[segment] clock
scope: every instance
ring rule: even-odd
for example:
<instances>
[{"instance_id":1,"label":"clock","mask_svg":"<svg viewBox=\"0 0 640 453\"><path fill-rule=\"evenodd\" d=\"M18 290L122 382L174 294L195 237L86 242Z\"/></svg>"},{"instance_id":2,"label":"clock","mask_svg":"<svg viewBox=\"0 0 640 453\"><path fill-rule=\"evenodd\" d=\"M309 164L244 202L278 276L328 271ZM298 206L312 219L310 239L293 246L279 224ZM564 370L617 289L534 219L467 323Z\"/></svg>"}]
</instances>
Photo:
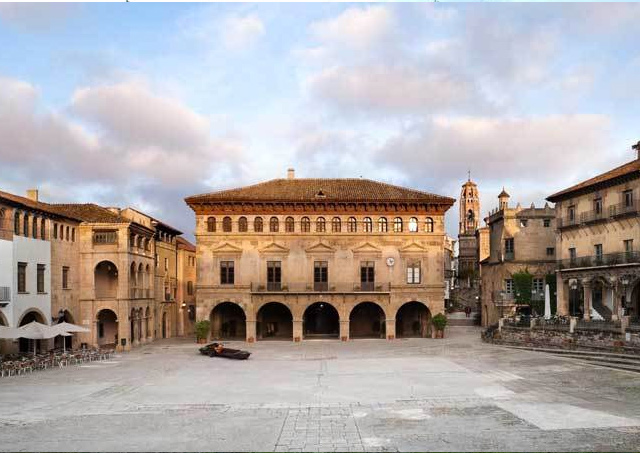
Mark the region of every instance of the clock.
<instances>
[{"instance_id":1,"label":"clock","mask_svg":"<svg viewBox=\"0 0 640 453\"><path fill-rule=\"evenodd\" d=\"M395 261L396 260L392 257L388 257L386 260L386 264L390 267L392 267L394 265Z\"/></svg>"}]
</instances>

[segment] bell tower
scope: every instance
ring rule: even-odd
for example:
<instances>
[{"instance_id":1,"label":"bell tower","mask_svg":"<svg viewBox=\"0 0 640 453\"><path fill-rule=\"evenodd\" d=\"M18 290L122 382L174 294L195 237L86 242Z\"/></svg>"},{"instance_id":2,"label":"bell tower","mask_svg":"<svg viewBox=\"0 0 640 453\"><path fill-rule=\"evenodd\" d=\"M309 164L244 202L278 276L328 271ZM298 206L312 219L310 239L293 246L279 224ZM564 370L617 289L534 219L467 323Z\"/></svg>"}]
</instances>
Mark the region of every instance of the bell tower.
<instances>
[{"instance_id":1,"label":"bell tower","mask_svg":"<svg viewBox=\"0 0 640 453\"><path fill-rule=\"evenodd\" d=\"M470 171L469 174L468 181L463 184L461 189L460 202L459 234L463 235L468 234L474 235L476 230L480 225L480 205L478 187L470 178Z\"/></svg>"}]
</instances>

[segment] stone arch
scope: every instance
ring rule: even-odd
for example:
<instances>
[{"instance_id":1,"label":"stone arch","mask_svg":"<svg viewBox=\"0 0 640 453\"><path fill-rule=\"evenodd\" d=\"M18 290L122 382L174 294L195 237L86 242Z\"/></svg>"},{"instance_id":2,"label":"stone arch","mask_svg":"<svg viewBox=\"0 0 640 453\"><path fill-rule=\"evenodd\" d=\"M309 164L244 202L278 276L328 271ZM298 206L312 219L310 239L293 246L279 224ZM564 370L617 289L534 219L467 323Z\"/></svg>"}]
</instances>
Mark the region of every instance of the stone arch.
<instances>
[{"instance_id":1,"label":"stone arch","mask_svg":"<svg viewBox=\"0 0 640 453\"><path fill-rule=\"evenodd\" d=\"M419 301L408 301L399 307L396 313L396 338L425 338L431 335L431 313L427 304Z\"/></svg>"},{"instance_id":2,"label":"stone arch","mask_svg":"<svg viewBox=\"0 0 640 453\"><path fill-rule=\"evenodd\" d=\"M349 314L349 338L386 338L386 317L384 309L377 303L369 301L359 303L353 307Z\"/></svg>"},{"instance_id":3,"label":"stone arch","mask_svg":"<svg viewBox=\"0 0 640 453\"><path fill-rule=\"evenodd\" d=\"M116 313L111 308L102 308L96 312L97 330L97 342L99 346L108 345L116 346L118 339L118 318Z\"/></svg>"},{"instance_id":4,"label":"stone arch","mask_svg":"<svg viewBox=\"0 0 640 453\"><path fill-rule=\"evenodd\" d=\"M256 328L257 340L271 339L278 340L293 340L293 315L291 310L286 304L279 302L268 302L261 305L256 314Z\"/></svg>"},{"instance_id":5,"label":"stone arch","mask_svg":"<svg viewBox=\"0 0 640 453\"><path fill-rule=\"evenodd\" d=\"M628 315L637 320L640 319L640 278L632 282L630 286L630 299L626 305L629 307L629 311Z\"/></svg>"},{"instance_id":6,"label":"stone arch","mask_svg":"<svg viewBox=\"0 0 640 453\"><path fill-rule=\"evenodd\" d=\"M136 292L138 286L137 267L135 261L130 264L129 281L129 285L131 294L130 297L133 298L137 297Z\"/></svg>"},{"instance_id":7,"label":"stone arch","mask_svg":"<svg viewBox=\"0 0 640 453\"><path fill-rule=\"evenodd\" d=\"M150 309L147 305L145 312L145 333L146 337L150 337L150 322L151 314Z\"/></svg>"},{"instance_id":8,"label":"stone arch","mask_svg":"<svg viewBox=\"0 0 640 453\"><path fill-rule=\"evenodd\" d=\"M245 311L241 305L230 301L225 301L217 304L213 307L210 313L211 329L212 338L224 340L246 340L246 315Z\"/></svg>"},{"instance_id":9,"label":"stone arch","mask_svg":"<svg viewBox=\"0 0 640 453\"><path fill-rule=\"evenodd\" d=\"M113 262L106 260L97 263L94 269L94 277L95 299L115 299L118 294L118 268Z\"/></svg>"},{"instance_id":10,"label":"stone arch","mask_svg":"<svg viewBox=\"0 0 640 453\"><path fill-rule=\"evenodd\" d=\"M340 332L340 315L337 309L330 303L321 301L313 303L307 306L303 314L303 334L304 338L339 338Z\"/></svg>"},{"instance_id":11,"label":"stone arch","mask_svg":"<svg viewBox=\"0 0 640 453\"><path fill-rule=\"evenodd\" d=\"M145 269L142 263L139 263L137 271L137 285L139 289L143 290L145 289L147 284L145 272ZM143 297L142 293L140 296Z\"/></svg>"},{"instance_id":12,"label":"stone arch","mask_svg":"<svg viewBox=\"0 0 640 453\"><path fill-rule=\"evenodd\" d=\"M161 338L168 338L168 313L165 311L162 312L161 323Z\"/></svg>"},{"instance_id":13,"label":"stone arch","mask_svg":"<svg viewBox=\"0 0 640 453\"><path fill-rule=\"evenodd\" d=\"M0 310L0 325L4 326L8 326L8 322L4 314Z\"/></svg>"}]
</instances>

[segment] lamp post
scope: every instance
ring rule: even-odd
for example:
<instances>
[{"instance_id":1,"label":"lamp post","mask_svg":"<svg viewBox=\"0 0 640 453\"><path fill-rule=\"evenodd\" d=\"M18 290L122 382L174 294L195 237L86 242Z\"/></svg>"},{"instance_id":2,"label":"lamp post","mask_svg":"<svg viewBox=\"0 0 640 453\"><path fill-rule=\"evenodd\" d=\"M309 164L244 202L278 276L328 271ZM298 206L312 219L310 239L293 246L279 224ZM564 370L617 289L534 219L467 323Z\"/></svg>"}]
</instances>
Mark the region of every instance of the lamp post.
<instances>
[{"instance_id":1,"label":"lamp post","mask_svg":"<svg viewBox=\"0 0 640 453\"><path fill-rule=\"evenodd\" d=\"M575 292L578 287L576 278L569 281L570 290L574 292L573 297L570 293L571 309L570 315L575 315L576 313L575 301L576 297Z\"/></svg>"}]
</instances>

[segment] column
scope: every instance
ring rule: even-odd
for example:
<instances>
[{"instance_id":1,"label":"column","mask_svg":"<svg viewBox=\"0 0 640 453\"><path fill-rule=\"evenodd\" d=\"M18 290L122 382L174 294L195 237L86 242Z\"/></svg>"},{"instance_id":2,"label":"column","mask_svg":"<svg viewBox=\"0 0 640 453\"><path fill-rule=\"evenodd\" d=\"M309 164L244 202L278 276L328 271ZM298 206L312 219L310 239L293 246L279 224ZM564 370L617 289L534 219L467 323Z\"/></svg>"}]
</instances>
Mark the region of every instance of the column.
<instances>
[{"instance_id":1,"label":"column","mask_svg":"<svg viewBox=\"0 0 640 453\"><path fill-rule=\"evenodd\" d=\"M340 320L340 337L341 341L348 341L349 339L349 331L350 329L349 320L343 321L345 320Z\"/></svg>"},{"instance_id":2,"label":"column","mask_svg":"<svg viewBox=\"0 0 640 453\"><path fill-rule=\"evenodd\" d=\"M567 316L569 313L569 293L568 282L565 282L561 277L559 272L556 278L556 289L557 311L557 315L563 316Z\"/></svg>"},{"instance_id":3,"label":"column","mask_svg":"<svg viewBox=\"0 0 640 453\"><path fill-rule=\"evenodd\" d=\"M129 336L130 324L128 320L128 316L126 313L123 315L119 315L118 318L117 328L118 334L118 338L117 351L128 351L132 348L129 340ZM126 339L126 344L123 348L122 343L122 339ZM124 322L119 320L123 318Z\"/></svg>"},{"instance_id":4,"label":"column","mask_svg":"<svg viewBox=\"0 0 640 453\"><path fill-rule=\"evenodd\" d=\"M592 293L591 282L586 280L582 282L584 294L584 310L583 319L587 321L591 320L591 307Z\"/></svg>"},{"instance_id":5,"label":"column","mask_svg":"<svg viewBox=\"0 0 640 453\"><path fill-rule=\"evenodd\" d=\"M620 304L619 295L620 291L618 289L618 282L614 282L611 288L612 306L613 306L612 315L612 321L616 321L620 319Z\"/></svg>"},{"instance_id":6,"label":"column","mask_svg":"<svg viewBox=\"0 0 640 453\"><path fill-rule=\"evenodd\" d=\"M254 320L247 320L246 323L246 342L251 343L255 342L256 334L256 321Z\"/></svg>"},{"instance_id":7,"label":"column","mask_svg":"<svg viewBox=\"0 0 640 453\"><path fill-rule=\"evenodd\" d=\"M391 340L395 339L396 335L396 320L394 319L386 319L385 322L386 336L388 340Z\"/></svg>"},{"instance_id":8,"label":"column","mask_svg":"<svg viewBox=\"0 0 640 453\"><path fill-rule=\"evenodd\" d=\"M294 319L293 322L293 340L294 342L298 342L302 341L303 337L303 321L300 319Z\"/></svg>"}]
</instances>

